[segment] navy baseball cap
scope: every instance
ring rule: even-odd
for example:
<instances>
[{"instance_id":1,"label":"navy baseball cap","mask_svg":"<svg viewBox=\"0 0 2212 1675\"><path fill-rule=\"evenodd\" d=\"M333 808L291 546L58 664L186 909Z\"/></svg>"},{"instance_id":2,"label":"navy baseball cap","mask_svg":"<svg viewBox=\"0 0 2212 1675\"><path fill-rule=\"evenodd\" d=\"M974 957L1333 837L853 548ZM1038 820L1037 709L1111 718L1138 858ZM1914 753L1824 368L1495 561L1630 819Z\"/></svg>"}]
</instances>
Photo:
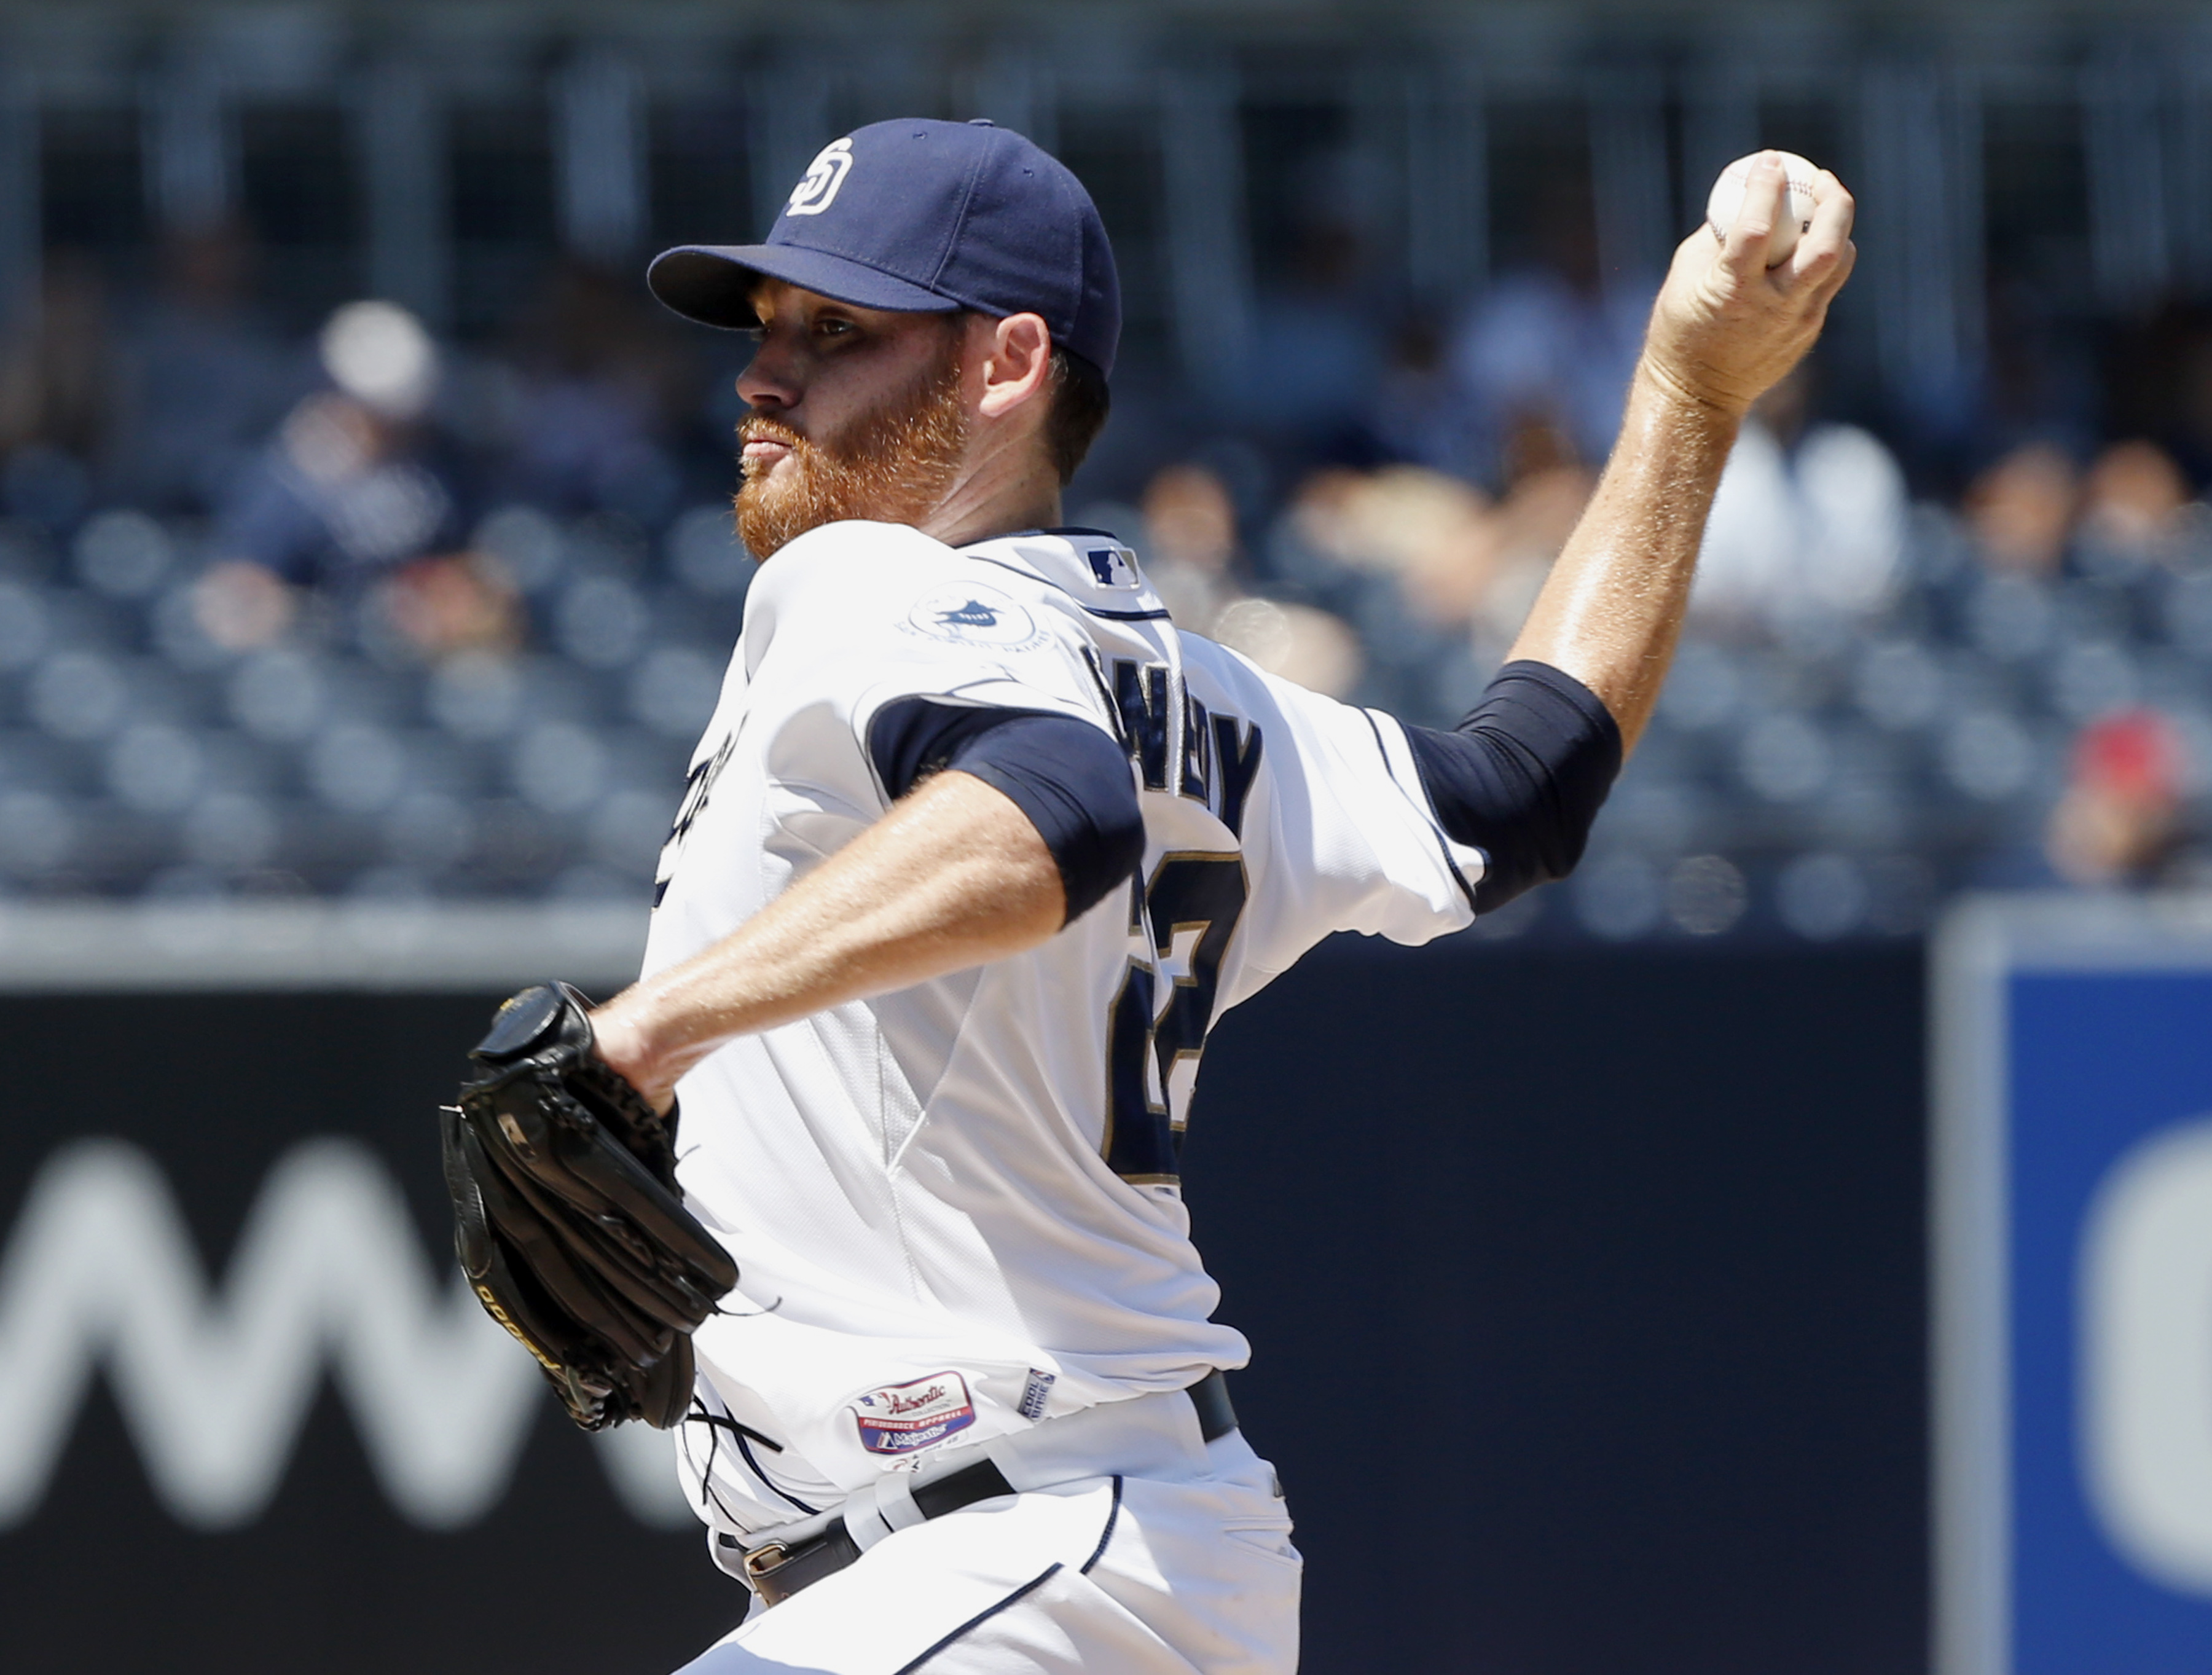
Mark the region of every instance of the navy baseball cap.
<instances>
[{"instance_id":1,"label":"navy baseball cap","mask_svg":"<svg viewBox=\"0 0 2212 1675\"><path fill-rule=\"evenodd\" d=\"M871 124L823 149L792 193L763 244L734 246L686 246L661 253L648 268L652 292L676 313L714 327L750 327L757 322L749 300L755 280L763 275L857 306L901 312L946 312L963 306L996 318L1035 312L1044 319L1054 343L1110 373L1121 325L1118 280L1107 234L1092 199L1071 171L1023 136L981 120L965 124L917 118Z\"/></svg>"}]
</instances>

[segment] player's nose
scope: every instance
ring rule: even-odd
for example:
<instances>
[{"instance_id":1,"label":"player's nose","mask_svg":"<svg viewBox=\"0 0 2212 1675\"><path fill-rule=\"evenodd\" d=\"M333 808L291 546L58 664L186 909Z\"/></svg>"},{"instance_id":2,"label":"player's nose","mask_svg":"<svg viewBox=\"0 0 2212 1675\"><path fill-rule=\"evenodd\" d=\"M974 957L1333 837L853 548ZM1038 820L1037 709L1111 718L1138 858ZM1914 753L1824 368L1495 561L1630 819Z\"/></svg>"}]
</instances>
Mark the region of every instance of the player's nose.
<instances>
[{"instance_id":1,"label":"player's nose","mask_svg":"<svg viewBox=\"0 0 2212 1675\"><path fill-rule=\"evenodd\" d=\"M787 356L779 353L773 340L763 343L738 378L736 389L741 398L754 410L787 410L797 405L802 392L797 373Z\"/></svg>"}]
</instances>

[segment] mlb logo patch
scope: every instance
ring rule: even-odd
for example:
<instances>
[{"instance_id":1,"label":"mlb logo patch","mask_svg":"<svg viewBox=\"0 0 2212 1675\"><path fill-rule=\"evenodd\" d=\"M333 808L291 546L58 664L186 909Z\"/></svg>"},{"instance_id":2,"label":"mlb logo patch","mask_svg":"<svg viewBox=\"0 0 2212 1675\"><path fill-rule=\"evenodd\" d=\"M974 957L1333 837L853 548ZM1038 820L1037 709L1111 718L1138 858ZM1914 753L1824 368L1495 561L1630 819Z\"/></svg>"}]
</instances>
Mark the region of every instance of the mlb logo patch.
<instances>
[{"instance_id":1,"label":"mlb logo patch","mask_svg":"<svg viewBox=\"0 0 2212 1675\"><path fill-rule=\"evenodd\" d=\"M1098 586L1133 591L1140 586L1140 580L1131 553L1120 548L1108 547L1087 549L1085 556Z\"/></svg>"},{"instance_id":2,"label":"mlb logo patch","mask_svg":"<svg viewBox=\"0 0 2212 1675\"><path fill-rule=\"evenodd\" d=\"M973 1425L975 1415L963 1378L950 1370L900 1385L877 1389L858 1398L853 1407L861 1445L868 1453L879 1455L902 1456L934 1445Z\"/></svg>"}]
</instances>

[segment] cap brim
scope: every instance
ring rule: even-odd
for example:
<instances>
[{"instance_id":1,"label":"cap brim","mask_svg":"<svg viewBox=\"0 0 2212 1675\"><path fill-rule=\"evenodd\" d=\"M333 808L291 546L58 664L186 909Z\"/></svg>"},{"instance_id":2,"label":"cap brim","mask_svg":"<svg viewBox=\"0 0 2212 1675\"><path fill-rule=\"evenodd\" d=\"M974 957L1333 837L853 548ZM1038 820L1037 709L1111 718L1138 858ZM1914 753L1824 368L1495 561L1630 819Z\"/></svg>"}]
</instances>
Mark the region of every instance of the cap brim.
<instances>
[{"instance_id":1,"label":"cap brim","mask_svg":"<svg viewBox=\"0 0 2212 1675\"><path fill-rule=\"evenodd\" d=\"M759 323L750 297L757 281L764 276L855 306L896 312L951 312L962 304L850 258L796 246L757 245L742 246L684 246L662 252L648 268L647 286L658 300L677 313L708 325L728 329L752 327Z\"/></svg>"}]
</instances>

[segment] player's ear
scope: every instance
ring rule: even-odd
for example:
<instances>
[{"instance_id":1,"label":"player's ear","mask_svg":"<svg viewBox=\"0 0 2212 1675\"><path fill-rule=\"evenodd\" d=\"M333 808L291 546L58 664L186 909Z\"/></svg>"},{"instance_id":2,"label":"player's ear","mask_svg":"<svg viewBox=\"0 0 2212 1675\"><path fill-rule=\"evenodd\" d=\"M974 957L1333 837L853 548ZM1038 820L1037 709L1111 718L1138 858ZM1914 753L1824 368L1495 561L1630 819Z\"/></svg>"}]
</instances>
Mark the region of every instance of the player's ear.
<instances>
[{"instance_id":1,"label":"player's ear","mask_svg":"<svg viewBox=\"0 0 2212 1675\"><path fill-rule=\"evenodd\" d=\"M1000 418L1034 400L1046 389L1050 373L1052 345L1048 330L1041 315L1025 312L994 320L984 367L979 410L983 418Z\"/></svg>"}]
</instances>

